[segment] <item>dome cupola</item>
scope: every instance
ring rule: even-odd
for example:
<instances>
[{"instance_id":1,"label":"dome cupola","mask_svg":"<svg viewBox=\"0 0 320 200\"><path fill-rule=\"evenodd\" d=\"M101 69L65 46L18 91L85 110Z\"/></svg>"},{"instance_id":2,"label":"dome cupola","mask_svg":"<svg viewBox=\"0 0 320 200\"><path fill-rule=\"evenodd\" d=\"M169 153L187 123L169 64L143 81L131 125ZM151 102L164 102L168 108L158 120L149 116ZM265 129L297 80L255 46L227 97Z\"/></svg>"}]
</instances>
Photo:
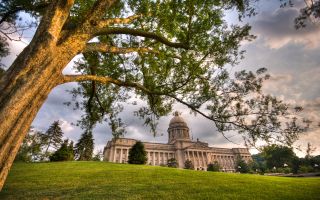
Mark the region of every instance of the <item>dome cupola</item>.
<instances>
[{"instance_id":1,"label":"dome cupola","mask_svg":"<svg viewBox=\"0 0 320 200\"><path fill-rule=\"evenodd\" d=\"M190 140L189 131L189 129L186 122L185 121L180 115L180 114L177 110L174 114L174 116L170 121L168 130L168 134L169 138L168 139L168 143L172 143L174 140L181 139L186 140Z\"/></svg>"}]
</instances>

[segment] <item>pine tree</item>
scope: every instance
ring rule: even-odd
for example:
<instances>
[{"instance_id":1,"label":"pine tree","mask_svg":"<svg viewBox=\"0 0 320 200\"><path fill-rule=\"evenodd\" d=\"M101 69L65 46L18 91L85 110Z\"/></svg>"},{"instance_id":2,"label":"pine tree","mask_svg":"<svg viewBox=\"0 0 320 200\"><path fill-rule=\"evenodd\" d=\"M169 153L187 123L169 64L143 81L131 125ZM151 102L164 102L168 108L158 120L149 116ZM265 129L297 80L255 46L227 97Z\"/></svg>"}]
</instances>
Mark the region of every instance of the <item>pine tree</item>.
<instances>
[{"instance_id":1,"label":"pine tree","mask_svg":"<svg viewBox=\"0 0 320 200\"><path fill-rule=\"evenodd\" d=\"M129 154L128 163L133 164L145 164L147 161L147 152L145 151L144 144L142 142L138 141L135 145L133 145L129 152Z\"/></svg>"},{"instance_id":2,"label":"pine tree","mask_svg":"<svg viewBox=\"0 0 320 200\"><path fill-rule=\"evenodd\" d=\"M94 143L93 138L92 131L85 131L81 136L77 143L76 143L75 147L75 151L77 160L91 160L92 158L94 147Z\"/></svg>"},{"instance_id":3,"label":"pine tree","mask_svg":"<svg viewBox=\"0 0 320 200\"><path fill-rule=\"evenodd\" d=\"M53 153L50 157L50 161L69 161L74 160L73 142L72 140L69 145L68 139L66 140L64 140L64 141L58 150Z\"/></svg>"},{"instance_id":4,"label":"pine tree","mask_svg":"<svg viewBox=\"0 0 320 200\"><path fill-rule=\"evenodd\" d=\"M62 139L63 134L62 130L60 126L60 122L58 121L54 121L47 131L44 137L46 141L47 145L44 155L43 159L48 155L48 151L50 147L52 147L56 149L60 146L63 140Z\"/></svg>"}]
</instances>

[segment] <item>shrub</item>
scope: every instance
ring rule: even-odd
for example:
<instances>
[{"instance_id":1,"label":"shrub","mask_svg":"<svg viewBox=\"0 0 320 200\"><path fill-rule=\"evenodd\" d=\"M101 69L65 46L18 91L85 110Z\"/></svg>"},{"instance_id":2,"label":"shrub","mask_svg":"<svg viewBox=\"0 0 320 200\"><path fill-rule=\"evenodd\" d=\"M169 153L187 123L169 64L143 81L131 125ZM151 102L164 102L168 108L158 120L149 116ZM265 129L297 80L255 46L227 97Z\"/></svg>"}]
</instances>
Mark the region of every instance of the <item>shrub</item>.
<instances>
[{"instance_id":1,"label":"shrub","mask_svg":"<svg viewBox=\"0 0 320 200\"><path fill-rule=\"evenodd\" d=\"M73 142L70 142L70 144L68 144L68 140L65 140L59 149L50 156L50 161L69 161L74 160Z\"/></svg>"},{"instance_id":2,"label":"shrub","mask_svg":"<svg viewBox=\"0 0 320 200\"><path fill-rule=\"evenodd\" d=\"M207 171L219 171L220 170L220 166L218 162L216 161L213 163L208 164L207 169Z\"/></svg>"},{"instance_id":3,"label":"shrub","mask_svg":"<svg viewBox=\"0 0 320 200\"><path fill-rule=\"evenodd\" d=\"M144 144L141 142L139 141L134 145L132 147L129 151L128 163L133 164L146 164L147 160L147 152L145 151Z\"/></svg>"},{"instance_id":4,"label":"shrub","mask_svg":"<svg viewBox=\"0 0 320 200\"><path fill-rule=\"evenodd\" d=\"M192 169L193 171L194 167L194 166L191 160L186 160L184 164L186 166L183 168L188 169Z\"/></svg>"},{"instance_id":5,"label":"shrub","mask_svg":"<svg viewBox=\"0 0 320 200\"><path fill-rule=\"evenodd\" d=\"M314 171L312 170L314 169L310 166L303 165L301 166L300 167L298 171L298 173L306 173Z\"/></svg>"},{"instance_id":6,"label":"shrub","mask_svg":"<svg viewBox=\"0 0 320 200\"><path fill-rule=\"evenodd\" d=\"M177 160L174 158L170 158L168 161L167 165L169 166L167 167L177 168L178 166Z\"/></svg>"},{"instance_id":7,"label":"shrub","mask_svg":"<svg viewBox=\"0 0 320 200\"><path fill-rule=\"evenodd\" d=\"M250 170L248 165L245 161L240 158L238 158L236 165L237 172L244 173L248 173Z\"/></svg>"}]
</instances>

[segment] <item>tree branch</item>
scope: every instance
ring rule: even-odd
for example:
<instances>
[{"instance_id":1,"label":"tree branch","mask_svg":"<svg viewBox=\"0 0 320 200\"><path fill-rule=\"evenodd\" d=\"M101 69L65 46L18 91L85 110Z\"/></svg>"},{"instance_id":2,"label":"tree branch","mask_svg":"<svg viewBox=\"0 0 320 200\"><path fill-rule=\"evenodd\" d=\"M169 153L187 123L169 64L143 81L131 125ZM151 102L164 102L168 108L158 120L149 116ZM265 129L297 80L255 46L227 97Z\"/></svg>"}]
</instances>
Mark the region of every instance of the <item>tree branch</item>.
<instances>
[{"instance_id":1,"label":"tree branch","mask_svg":"<svg viewBox=\"0 0 320 200\"><path fill-rule=\"evenodd\" d=\"M128 24L137 19L141 17L143 15L133 15L131 16L130 16L126 18L119 18L103 19L99 21L101 22L98 22L98 27L101 28L107 27L107 26L115 24Z\"/></svg>"},{"instance_id":2,"label":"tree branch","mask_svg":"<svg viewBox=\"0 0 320 200\"><path fill-rule=\"evenodd\" d=\"M159 42L171 47L178 48L189 49L189 47L187 44L183 43L177 43L169 41L167 38L158 34L137 29L125 28L117 27L119 28L102 28L97 30L94 34L95 36L113 34L124 34L143 37L153 39Z\"/></svg>"},{"instance_id":3,"label":"tree branch","mask_svg":"<svg viewBox=\"0 0 320 200\"><path fill-rule=\"evenodd\" d=\"M109 77L104 77L92 75L64 75L62 79L61 83L75 82L90 81L96 81L105 84L109 84L111 83L119 86L130 87L138 89L148 94L155 94L160 95L160 93L157 93L153 92L142 85L138 83L132 82L123 81Z\"/></svg>"},{"instance_id":4,"label":"tree branch","mask_svg":"<svg viewBox=\"0 0 320 200\"><path fill-rule=\"evenodd\" d=\"M140 53L160 53L158 52L146 47L139 47L133 48L135 47L129 48L123 48L112 46L102 43L88 43L86 46L86 47L83 52L83 53L90 52L99 52L108 53L123 54L135 52Z\"/></svg>"}]
</instances>

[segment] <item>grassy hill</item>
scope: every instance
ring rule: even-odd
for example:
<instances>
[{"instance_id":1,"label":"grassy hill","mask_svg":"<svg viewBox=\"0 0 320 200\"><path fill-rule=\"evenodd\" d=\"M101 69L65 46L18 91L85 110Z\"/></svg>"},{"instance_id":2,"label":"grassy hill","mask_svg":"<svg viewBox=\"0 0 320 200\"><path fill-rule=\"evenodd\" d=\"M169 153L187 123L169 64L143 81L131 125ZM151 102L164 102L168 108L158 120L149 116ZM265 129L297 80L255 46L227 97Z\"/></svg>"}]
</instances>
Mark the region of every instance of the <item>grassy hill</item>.
<instances>
[{"instance_id":1,"label":"grassy hill","mask_svg":"<svg viewBox=\"0 0 320 200\"><path fill-rule=\"evenodd\" d=\"M293 199L320 199L320 178L299 178L269 177L265 176L210 172L185 170L162 167L143 166L135 165L117 164L102 162L60 162L58 163L35 163L31 164L23 163L15 163L9 175L5 185L0 195L0 199L220 199L280 199L284 200Z\"/></svg>"}]
</instances>

